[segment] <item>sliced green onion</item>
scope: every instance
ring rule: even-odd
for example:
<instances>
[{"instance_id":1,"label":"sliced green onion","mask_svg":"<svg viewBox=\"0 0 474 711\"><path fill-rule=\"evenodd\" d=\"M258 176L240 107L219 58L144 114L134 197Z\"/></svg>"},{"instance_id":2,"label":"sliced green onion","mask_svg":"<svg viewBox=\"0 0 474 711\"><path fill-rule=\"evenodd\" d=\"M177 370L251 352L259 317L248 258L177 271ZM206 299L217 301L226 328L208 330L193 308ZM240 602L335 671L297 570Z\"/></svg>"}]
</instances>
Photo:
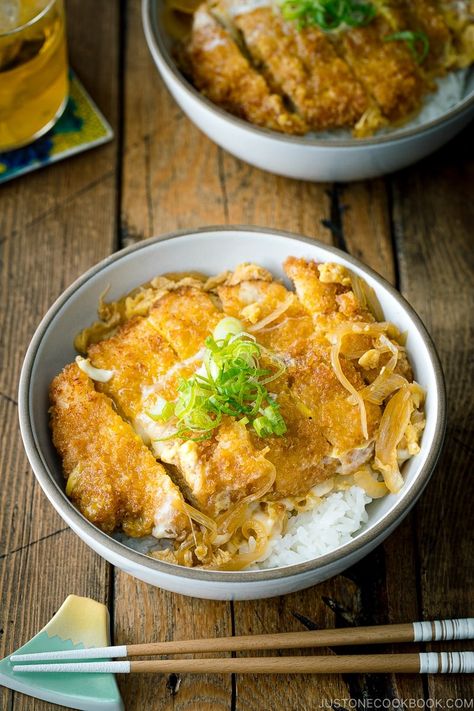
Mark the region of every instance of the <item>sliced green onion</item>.
<instances>
[{"instance_id":1,"label":"sliced green onion","mask_svg":"<svg viewBox=\"0 0 474 711\"><path fill-rule=\"evenodd\" d=\"M175 438L198 440L208 438L226 415L235 418L243 425L251 424L258 436L280 436L286 432L286 425L280 412L277 400L267 391L265 384L281 376L286 366L276 355L257 343L254 337L244 332L232 333L233 327L226 330L226 335L218 340L213 336L208 336L202 365L191 378L180 380L177 399L171 403L159 397L153 408L146 413L152 420L165 423L175 420L176 430L159 441ZM269 367L261 367L262 358L268 361ZM224 328L216 334L222 336Z\"/></svg>"},{"instance_id":2,"label":"sliced green onion","mask_svg":"<svg viewBox=\"0 0 474 711\"><path fill-rule=\"evenodd\" d=\"M383 41L405 41L413 55L417 63L421 64L426 58L429 52L430 46L428 37L424 32L418 31L401 31L385 36Z\"/></svg>"},{"instance_id":3,"label":"sliced green onion","mask_svg":"<svg viewBox=\"0 0 474 711\"><path fill-rule=\"evenodd\" d=\"M275 407L276 403L272 400L272 404L266 407L263 411L262 415L254 420L253 426L257 434L261 437L273 435L282 436L287 430L286 424L280 412L278 407Z\"/></svg>"},{"instance_id":4,"label":"sliced green onion","mask_svg":"<svg viewBox=\"0 0 474 711\"><path fill-rule=\"evenodd\" d=\"M351 3L351 7L344 16L344 21L347 26L354 27L365 26L376 16L376 8L370 3Z\"/></svg>"},{"instance_id":5,"label":"sliced green onion","mask_svg":"<svg viewBox=\"0 0 474 711\"><path fill-rule=\"evenodd\" d=\"M344 25L351 27L358 27L368 24L376 14L376 10L373 4L369 2L359 2L355 0L281 0L280 4L283 16L287 20L295 20L300 28L315 25L325 31L335 30Z\"/></svg>"}]
</instances>

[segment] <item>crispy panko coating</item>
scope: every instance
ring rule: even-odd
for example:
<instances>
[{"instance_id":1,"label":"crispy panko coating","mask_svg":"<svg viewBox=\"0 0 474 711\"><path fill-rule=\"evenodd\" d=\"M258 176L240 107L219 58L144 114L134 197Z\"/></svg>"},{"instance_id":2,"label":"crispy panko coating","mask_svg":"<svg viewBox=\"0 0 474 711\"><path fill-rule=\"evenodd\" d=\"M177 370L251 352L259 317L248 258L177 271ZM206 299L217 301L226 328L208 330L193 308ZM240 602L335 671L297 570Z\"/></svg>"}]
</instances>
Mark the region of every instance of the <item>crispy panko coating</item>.
<instances>
[{"instance_id":1,"label":"crispy panko coating","mask_svg":"<svg viewBox=\"0 0 474 711\"><path fill-rule=\"evenodd\" d=\"M294 23L285 22L280 13L269 7L261 7L251 12L236 13L234 17L235 26L242 32L247 47L255 64L262 72L274 90L287 96L311 129L316 130L351 125L358 121L369 106L369 100L363 87L347 64L339 58L330 42L323 33L314 28L298 31ZM233 3L238 7L238 0Z\"/></svg>"},{"instance_id":2,"label":"crispy panko coating","mask_svg":"<svg viewBox=\"0 0 474 711\"><path fill-rule=\"evenodd\" d=\"M374 98L383 114L389 121L398 121L408 116L419 108L422 97L427 88L418 68L416 61L404 41L384 41L383 37L393 33L393 29L383 17L377 16L370 24L352 29L338 35L336 41L344 59L348 62L357 77Z\"/></svg>"},{"instance_id":3,"label":"crispy panko coating","mask_svg":"<svg viewBox=\"0 0 474 711\"><path fill-rule=\"evenodd\" d=\"M307 350L296 358L288 368L288 378L291 383L291 391L295 399L312 420L330 445L328 453L333 457L341 458L347 451L367 447L367 442L362 434L360 416L358 408L348 400L348 394L337 378L330 364L329 348L322 346L316 341L308 343ZM366 402L368 433L368 441L372 441L380 422L381 412L380 407ZM362 389L365 383L360 373L349 359L341 358L341 363L344 374L356 389Z\"/></svg>"},{"instance_id":4,"label":"crispy panko coating","mask_svg":"<svg viewBox=\"0 0 474 711\"><path fill-rule=\"evenodd\" d=\"M54 444L62 459L64 472L67 479L67 493L87 519L109 533L121 527L127 535L138 537L154 534L158 537L180 537L190 526L184 511L184 503L181 493L132 428L116 412L110 399L105 395L96 391L93 382L74 364L70 364L53 380L50 390L51 412L51 426Z\"/></svg>"},{"instance_id":5,"label":"crispy panko coating","mask_svg":"<svg viewBox=\"0 0 474 711\"><path fill-rule=\"evenodd\" d=\"M242 265L234 273L231 279L217 289L225 313L241 320L249 332L254 334L259 342L276 352L293 354L303 347L307 339L313 332L312 319L292 292L288 291L282 284L267 279L268 272L252 273L246 265ZM284 308L280 315L265 324L265 320Z\"/></svg>"},{"instance_id":6,"label":"crispy panko coating","mask_svg":"<svg viewBox=\"0 0 474 711\"><path fill-rule=\"evenodd\" d=\"M209 99L232 113L257 125L292 134L304 134L307 128L302 118L288 111L285 107L281 97L270 89L263 76L253 68L228 31L220 25L203 5L194 15L191 39L186 49L187 60L195 84Z\"/></svg>"},{"instance_id":7,"label":"crispy panko coating","mask_svg":"<svg viewBox=\"0 0 474 711\"><path fill-rule=\"evenodd\" d=\"M203 348L205 340L212 332L222 315L212 299L207 293L195 287L182 287L169 292L159 299L149 313L150 323L175 351L179 359L183 360L195 356L198 351Z\"/></svg>"},{"instance_id":8,"label":"crispy panko coating","mask_svg":"<svg viewBox=\"0 0 474 711\"><path fill-rule=\"evenodd\" d=\"M253 442L250 434L244 425L227 418L216 430L212 438L201 442L189 441L174 446L173 461L176 467L177 480L193 504L208 515L215 517L251 495L272 483L275 476L275 468L268 459L263 447L266 443L261 440Z\"/></svg>"},{"instance_id":9,"label":"crispy panko coating","mask_svg":"<svg viewBox=\"0 0 474 711\"><path fill-rule=\"evenodd\" d=\"M314 329L314 337L327 347L328 343L326 335L329 331L348 322L374 323L374 316L364 307L360 303L352 290L351 279L347 270L337 265L331 265L331 272L328 271L328 265L318 265L314 262L289 256L284 264L284 270L293 283L300 302L312 317ZM372 338L361 334L350 334L345 337L341 353L360 352L360 356L372 347Z\"/></svg>"},{"instance_id":10,"label":"crispy panko coating","mask_svg":"<svg viewBox=\"0 0 474 711\"><path fill-rule=\"evenodd\" d=\"M114 376L109 382L97 384L100 390L115 399L121 411L128 419L133 420L141 408L144 387L150 387L160 376L164 375L179 361L174 351L161 336L148 318L136 316L120 327L115 335L90 346L87 353L93 365L99 368L114 371Z\"/></svg>"},{"instance_id":11,"label":"crispy panko coating","mask_svg":"<svg viewBox=\"0 0 474 711\"><path fill-rule=\"evenodd\" d=\"M316 100L314 129L324 129L350 126L358 122L363 115L371 106L373 102L363 86L347 63L338 55L330 41L321 31L314 27L307 27L298 32L293 29L296 39L298 51L309 73Z\"/></svg>"},{"instance_id":12,"label":"crispy panko coating","mask_svg":"<svg viewBox=\"0 0 474 711\"><path fill-rule=\"evenodd\" d=\"M365 25L339 27L333 31L323 31L315 24L285 19L279 4L274 2L254 3L243 0L209 0L198 7L190 35L185 37L184 65L197 87L215 103L257 125L288 133L302 133L352 127L353 135L360 137L371 135L381 128L408 120L420 109L425 93L437 90L434 78L445 74L447 70L469 66L474 60L474 3L427 0L374 0L376 15ZM396 33L408 33L397 38Z\"/></svg>"},{"instance_id":13,"label":"crispy panko coating","mask_svg":"<svg viewBox=\"0 0 474 711\"><path fill-rule=\"evenodd\" d=\"M265 440L269 450L265 457L274 465L276 472L276 478L274 486L266 498L270 500L280 500L287 497L296 497L306 495L312 487L330 477L334 472L338 463L335 459L331 461L331 447L321 428L306 407L301 407L301 403L295 398L293 390L286 382L278 394L278 400L282 414L287 424L287 432L279 437L270 437ZM254 442L259 438L253 435Z\"/></svg>"},{"instance_id":14,"label":"crispy panko coating","mask_svg":"<svg viewBox=\"0 0 474 711\"><path fill-rule=\"evenodd\" d=\"M92 364L96 367L114 371L114 377L106 383L98 383L98 389L108 394L128 419L133 421L143 406L144 393L149 389L169 400L175 399L180 378L189 377L199 364L192 359L203 346L205 340L221 317L221 313L207 294L194 286L183 286L164 293L151 307L147 315L134 317L121 326L113 336L89 347L87 352ZM190 363L183 362L190 358Z\"/></svg>"},{"instance_id":15,"label":"crispy panko coating","mask_svg":"<svg viewBox=\"0 0 474 711\"><path fill-rule=\"evenodd\" d=\"M350 278L346 269L335 265L323 265L322 275L316 263L290 257L285 264L286 271L296 284L298 299L279 282L264 280L265 274L252 275L261 278L246 280L246 269L240 267L232 277L232 286L223 285L217 289L225 312L243 320L243 314L254 304L259 307L259 316L264 318L290 298L291 302L287 310L270 324L267 333L264 329L253 332L257 341L286 356L287 370L285 376L269 387L276 390L288 429L285 435L268 439L270 449L267 457L276 465L277 479L273 494L275 498L303 494L318 482L328 477L338 464L329 458L340 456L349 449L367 446L361 431L359 409L348 401L347 391L340 383L330 365L329 344L321 334L322 342L313 336L316 323L325 331L332 326L332 318L338 314L340 323L348 321L347 314L339 310L338 298L350 292ZM344 359L343 368L345 375L356 388L363 388L364 381L352 363ZM367 409L369 438L372 439L380 419L380 407L369 405ZM349 337L362 349L370 347L372 341L363 336ZM373 317L358 305L355 316L359 320L373 322ZM331 281L323 284L321 277Z\"/></svg>"},{"instance_id":16,"label":"crispy panko coating","mask_svg":"<svg viewBox=\"0 0 474 711\"><path fill-rule=\"evenodd\" d=\"M374 318L368 310L360 304L352 289L351 279L347 270L342 267L337 273L337 265L332 265L332 273L328 272L327 265L318 265L314 262L292 257L285 259L284 268L286 273L293 283L299 301L312 317L317 334L324 334L339 323L358 321L365 322L373 322Z\"/></svg>"}]
</instances>

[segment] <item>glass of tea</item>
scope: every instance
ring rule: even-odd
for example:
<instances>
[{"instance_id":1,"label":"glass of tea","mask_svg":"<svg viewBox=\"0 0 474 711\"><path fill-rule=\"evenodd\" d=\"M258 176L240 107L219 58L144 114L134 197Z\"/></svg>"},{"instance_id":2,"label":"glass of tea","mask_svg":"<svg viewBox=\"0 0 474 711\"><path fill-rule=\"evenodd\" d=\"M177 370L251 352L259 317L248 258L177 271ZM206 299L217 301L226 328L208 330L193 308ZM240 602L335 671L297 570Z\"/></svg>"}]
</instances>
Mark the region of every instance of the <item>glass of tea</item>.
<instances>
[{"instance_id":1,"label":"glass of tea","mask_svg":"<svg viewBox=\"0 0 474 711\"><path fill-rule=\"evenodd\" d=\"M0 0L0 152L20 147L31 142L49 130L61 115L66 105L68 96L68 78L65 27L63 0Z\"/></svg>"}]
</instances>

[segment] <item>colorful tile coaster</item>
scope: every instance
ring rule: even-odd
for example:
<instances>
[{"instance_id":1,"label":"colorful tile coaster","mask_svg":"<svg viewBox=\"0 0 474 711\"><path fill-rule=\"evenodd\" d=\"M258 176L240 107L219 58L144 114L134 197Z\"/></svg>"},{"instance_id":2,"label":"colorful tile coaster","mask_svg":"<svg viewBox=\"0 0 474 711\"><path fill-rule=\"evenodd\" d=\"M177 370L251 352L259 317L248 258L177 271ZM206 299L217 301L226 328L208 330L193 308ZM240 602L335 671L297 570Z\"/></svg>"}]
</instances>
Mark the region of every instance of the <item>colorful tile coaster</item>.
<instances>
[{"instance_id":1,"label":"colorful tile coaster","mask_svg":"<svg viewBox=\"0 0 474 711\"><path fill-rule=\"evenodd\" d=\"M72 709L78 709L84 711L125 711L114 675L106 673L88 673L84 674L62 673L13 673L9 656L0 661L0 684L15 691ZM70 595L47 625L32 639L15 652L20 653L30 653L65 650L109 645L109 616L106 606L89 598Z\"/></svg>"},{"instance_id":2,"label":"colorful tile coaster","mask_svg":"<svg viewBox=\"0 0 474 711\"><path fill-rule=\"evenodd\" d=\"M5 152L0 152L0 183L5 182L26 173L66 158L88 149L104 143L112 139L113 133L111 127L90 97L74 73L70 71L70 93L68 102L64 112L53 128L43 136L34 142L22 148Z\"/></svg>"}]
</instances>

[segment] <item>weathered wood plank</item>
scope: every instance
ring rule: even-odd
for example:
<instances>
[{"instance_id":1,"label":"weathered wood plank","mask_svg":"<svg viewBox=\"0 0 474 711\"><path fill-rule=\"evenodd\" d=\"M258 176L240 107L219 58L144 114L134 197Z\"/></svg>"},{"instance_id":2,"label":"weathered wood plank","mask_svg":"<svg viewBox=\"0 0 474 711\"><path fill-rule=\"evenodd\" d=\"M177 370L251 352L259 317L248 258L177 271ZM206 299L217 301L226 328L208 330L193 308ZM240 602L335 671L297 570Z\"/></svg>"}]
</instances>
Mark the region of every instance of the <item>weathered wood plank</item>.
<instances>
[{"instance_id":1,"label":"weathered wood plank","mask_svg":"<svg viewBox=\"0 0 474 711\"><path fill-rule=\"evenodd\" d=\"M1 438L0 464L2 472L2 490L8 494L0 508L0 630L0 656L11 652L35 634L50 618L69 593L83 594L107 602L109 583L108 564L88 549L57 516L36 483L23 451L17 423L16 390L22 359L32 334L44 312L64 288L90 266L110 253L115 243L116 188L116 144L111 144L20 179L2 187L0 217L1 279L2 361L0 406L5 414ZM102 109L115 126L117 117L118 39L119 26L118 9L114 3L79 2L72 0L67 6L72 63ZM17 710L52 708L47 704L2 689L0 706Z\"/></svg>"},{"instance_id":2,"label":"weathered wood plank","mask_svg":"<svg viewBox=\"0 0 474 711\"><path fill-rule=\"evenodd\" d=\"M340 198L345 245L350 253L370 266L389 281L395 284L395 267L390 227L390 211L386 188L383 179L379 179L346 185L340 192Z\"/></svg>"},{"instance_id":3,"label":"weathered wood plank","mask_svg":"<svg viewBox=\"0 0 474 711\"><path fill-rule=\"evenodd\" d=\"M321 222L328 214L330 198L327 192L328 186L324 184L308 183L283 178L254 168L219 149L218 163L222 192L225 199L225 222L229 224L251 224L303 234L325 241L330 237Z\"/></svg>"},{"instance_id":4,"label":"weathered wood plank","mask_svg":"<svg viewBox=\"0 0 474 711\"><path fill-rule=\"evenodd\" d=\"M400 275L402 292L417 310L430 331L442 360L448 391L448 430L442 456L432 480L416 509L416 536L420 567L422 613L427 619L466 616L472 608L472 583L474 579L472 521L472 500L469 494L468 478L471 474L473 427L468 415L473 406L472 313L474 304L472 287L473 261L472 227L474 220L472 189L474 182L474 164L468 129L444 149L419 165L392 178L395 234L400 256ZM427 678L429 697L442 700L460 698L471 699L473 682L464 676L437 675Z\"/></svg>"},{"instance_id":5,"label":"weathered wood plank","mask_svg":"<svg viewBox=\"0 0 474 711\"><path fill-rule=\"evenodd\" d=\"M197 638L207 636L230 636L232 632L228 603L199 600L161 591L116 570L115 585L115 631L117 643L138 643L144 640L155 641ZM173 675L137 675L119 679L126 710L152 709L158 711L183 711L187 709L199 709L205 711L225 711L231 705L231 678L226 675L184 675L180 677Z\"/></svg>"}]
</instances>

